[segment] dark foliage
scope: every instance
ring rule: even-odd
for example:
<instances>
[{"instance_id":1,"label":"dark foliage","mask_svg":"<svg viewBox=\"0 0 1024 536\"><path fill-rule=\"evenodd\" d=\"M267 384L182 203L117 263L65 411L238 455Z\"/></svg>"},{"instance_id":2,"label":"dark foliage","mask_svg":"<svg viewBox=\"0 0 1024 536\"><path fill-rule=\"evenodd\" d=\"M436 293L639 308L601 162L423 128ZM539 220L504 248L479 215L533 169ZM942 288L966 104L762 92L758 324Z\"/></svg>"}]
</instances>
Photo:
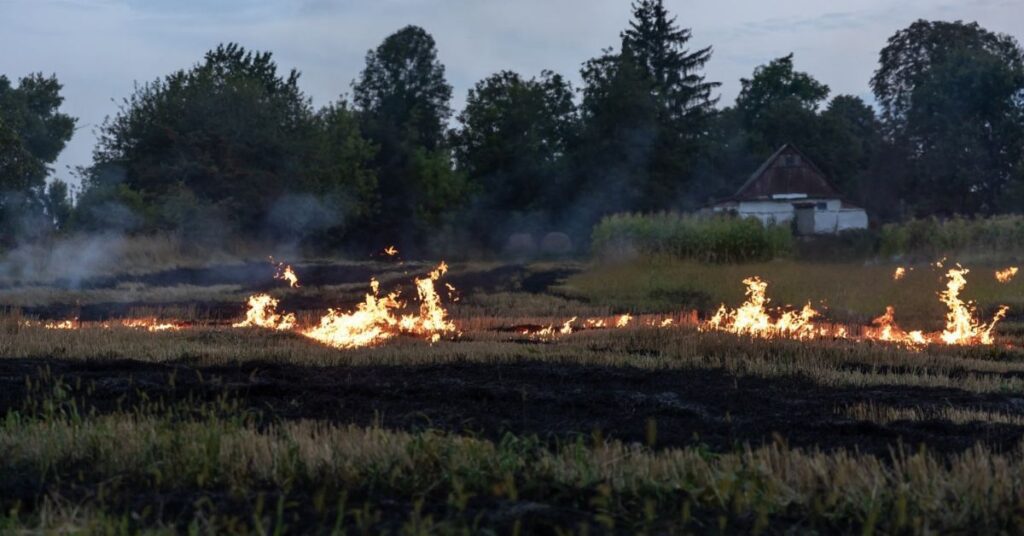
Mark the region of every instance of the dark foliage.
<instances>
[{"instance_id":1,"label":"dark foliage","mask_svg":"<svg viewBox=\"0 0 1024 536\"><path fill-rule=\"evenodd\" d=\"M55 76L46 77L41 74L33 74L20 79L17 86L12 85L7 77L0 75L0 244L11 244L18 240L43 236L65 221L68 196L66 185L55 183L48 191L45 178L53 171L50 167L72 136L76 119L59 111L63 98L60 94L62 87Z\"/></svg>"}]
</instances>

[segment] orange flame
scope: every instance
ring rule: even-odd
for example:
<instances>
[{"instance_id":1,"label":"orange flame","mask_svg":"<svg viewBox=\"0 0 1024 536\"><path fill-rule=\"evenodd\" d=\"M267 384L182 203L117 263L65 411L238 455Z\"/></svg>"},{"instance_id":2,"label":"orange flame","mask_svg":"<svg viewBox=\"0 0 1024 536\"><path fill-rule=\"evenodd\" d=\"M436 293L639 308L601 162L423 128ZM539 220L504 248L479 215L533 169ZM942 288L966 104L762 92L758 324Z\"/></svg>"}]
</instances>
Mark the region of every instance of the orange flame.
<instances>
[{"instance_id":1,"label":"orange flame","mask_svg":"<svg viewBox=\"0 0 1024 536\"><path fill-rule=\"evenodd\" d=\"M579 318L574 316L563 323L560 328L555 328L554 325L550 325L531 334L531 336L535 338L553 338L558 335L568 335L573 333L573 329L572 324ZM527 330L524 334L530 334Z\"/></svg>"},{"instance_id":2,"label":"orange flame","mask_svg":"<svg viewBox=\"0 0 1024 536\"><path fill-rule=\"evenodd\" d=\"M163 323L159 322L154 318L137 318L133 319L124 319L121 321L121 325L129 328L144 329L151 332L166 331L177 331L181 329L181 326L177 324L164 322Z\"/></svg>"},{"instance_id":3,"label":"orange flame","mask_svg":"<svg viewBox=\"0 0 1024 536\"><path fill-rule=\"evenodd\" d=\"M237 328L246 327L257 327L278 330L289 330L295 326L295 316L291 313L281 315L276 312L278 300L267 294L255 294L248 299L248 309L244 320L232 325Z\"/></svg>"},{"instance_id":4,"label":"orange flame","mask_svg":"<svg viewBox=\"0 0 1024 536\"><path fill-rule=\"evenodd\" d=\"M742 280L747 287L746 292L747 300L736 310L729 310L723 303L712 318L701 327L702 330L714 329L727 331L738 334L766 338L783 337L801 339L810 339L822 334L811 321L820 314L807 303L800 311L784 311L774 321L766 307L769 301L765 294L767 283L756 276Z\"/></svg>"},{"instance_id":5,"label":"orange flame","mask_svg":"<svg viewBox=\"0 0 1024 536\"><path fill-rule=\"evenodd\" d=\"M371 293L366 294L364 301L358 305L355 311L345 312L330 309L313 328L302 330L301 334L324 344L342 349L363 347L381 343L399 333L405 333L426 337L432 342L438 342L443 335L457 334L455 323L447 318L447 313L433 284L448 271L447 264L442 263L426 277L415 279L420 304L419 315L405 315L399 318L394 313L406 305L398 299L398 291L379 298L379 282L371 280Z\"/></svg>"},{"instance_id":6,"label":"orange flame","mask_svg":"<svg viewBox=\"0 0 1024 536\"><path fill-rule=\"evenodd\" d=\"M903 267L901 266L896 268L893 275L893 279L894 281L898 281L902 279L905 275L907 270Z\"/></svg>"},{"instance_id":7,"label":"orange flame","mask_svg":"<svg viewBox=\"0 0 1024 536\"><path fill-rule=\"evenodd\" d=\"M371 280L371 293L366 294L364 302L360 303L354 312L344 313L330 308L317 325L301 332L301 334L324 344L338 348L354 348L367 346L379 343L391 338L394 334L392 329L398 322L391 311L402 306L397 298L398 294L394 292L382 298L378 297L380 284L375 280Z\"/></svg>"},{"instance_id":8,"label":"orange flame","mask_svg":"<svg viewBox=\"0 0 1024 536\"><path fill-rule=\"evenodd\" d=\"M928 342L922 331L916 331L906 332L897 325L895 321L895 309L891 306L886 306L886 310L884 314L874 319L871 324L876 328L867 330L864 335L868 339L880 341L907 344L913 346L923 345Z\"/></svg>"},{"instance_id":9,"label":"orange flame","mask_svg":"<svg viewBox=\"0 0 1024 536\"><path fill-rule=\"evenodd\" d=\"M1017 266L1011 266L1001 270L997 270L995 273L995 277L998 282L1002 283L1006 283L1012 280L1019 270Z\"/></svg>"},{"instance_id":10,"label":"orange flame","mask_svg":"<svg viewBox=\"0 0 1024 536\"><path fill-rule=\"evenodd\" d=\"M819 314L808 304L800 311L785 311L777 314L775 320L767 307L769 300L765 295L767 284L756 276L745 279L747 299L737 310L730 310L723 303L714 316L700 326L700 330L722 330L738 334L767 338L780 338L809 339L822 336L844 339L863 339L904 344L916 347L931 343L942 343L952 345L987 345L995 343L993 333L997 323L1005 317L1008 307L1002 305L990 322L984 323L976 318L974 304L960 299L960 293L966 284L968 270L959 266L948 271L946 290L939 293L940 300L948 307L945 330L941 332L927 334L921 331L904 331L895 323L895 309L888 305L884 314L874 319L872 323L873 327L865 328L861 337L850 337L844 327L833 329L816 325L811 321Z\"/></svg>"},{"instance_id":11,"label":"orange flame","mask_svg":"<svg viewBox=\"0 0 1024 536\"><path fill-rule=\"evenodd\" d=\"M385 255L393 257L399 253L398 249L393 246L394 245L389 245L382 251Z\"/></svg>"},{"instance_id":12,"label":"orange flame","mask_svg":"<svg viewBox=\"0 0 1024 536\"><path fill-rule=\"evenodd\" d=\"M992 344L994 340L992 334L994 327L1005 315L1008 309L1005 305L1000 307L990 323L986 324L975 318L975 308L973 302L965 302L959 296L960 292L966 285L966 275L970 270L958 266L947 271L947 279L946 290L939 293L940 300L948 306L949 310L946 316L946 327L940 336L942 341L948 344Z\"/></svg>"},{"instance_id":13,"label":"orange flame","mask_svg":"<svg viewBox=\"0 0 1024 536\"><path fill-rule=\"evenodd\" d=\"M449 270L447 264L442 261L436 269L431 272L428 277L414 279L420 301L420 310L418 316L410 315L403 316L400 321L400 326L402 330L415 334L428 336L432 342L437 342L443 334L456 332L455 324L447 318L447 312L443 307L439 296L433 284Z\"/></svg>"},{"instance_id":14,"label":"orange flame","mask_svg":"<svg viewBox=\"0 0 1024 536\"><path fill-rule=\"evenodd\" d=\"M271 263L275 264L276 268L274 276L275 279L286 281L291 288L299 287L299 279L291 266L283 262L279 263L274 261L273 257L268 257Z\"/></svg>"}]
</instances>

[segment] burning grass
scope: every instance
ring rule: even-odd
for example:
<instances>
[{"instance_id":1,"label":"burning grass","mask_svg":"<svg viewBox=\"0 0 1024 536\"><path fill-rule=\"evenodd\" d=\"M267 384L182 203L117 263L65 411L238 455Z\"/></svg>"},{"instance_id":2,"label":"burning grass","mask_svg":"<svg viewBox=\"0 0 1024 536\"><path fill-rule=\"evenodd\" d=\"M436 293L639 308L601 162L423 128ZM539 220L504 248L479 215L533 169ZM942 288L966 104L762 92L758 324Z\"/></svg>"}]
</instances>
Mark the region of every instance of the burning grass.
<instances>
[{"instance_id":1,"label":"burning grass","mask_svg":"<svg viewBox=\"0 0 1024 536\"><path fill-rule=\"evenodd\" d=\"M770 283L774 304L799 306L809 303L832 321L866 325L885 311L887 306L894 306L903 327L908 330L936 331L943 329L947 307L935 298L936 292L945 286L948 267L943 269L927 264L906 267L905 274L900 280L893 280L894 267L885 265L802 263L788 260L734 265L711 265L662 257L649 257L625 263L595 264L585 271L569 278L554 290L568 296L587 300L594 305L614 309L653 312L668 312L691 308L712 314L721 303L737 304L745 300L745 287L738 282L755 275ZM1017 278L1004 283L983 274L988 270L982 266L967 266L973 270L969 285L960 296L975 302L981 314L989 316L997 311L1001 305L1008 305L1012 311L1024 311L1024 280Z\"/></svg>"},{"instance_id":2,"label":"burning grass","mask_svg":"<svg viewBox=\"0 0 1024 536\"><path fill-rule=\"evenodd\" d=\"M0 528L80 532L162 527L181 532L194 525L211 532L292 530L311 533L324 527L395 532L411 527L440 532L580 530L581 526L626 532L751 532L796 524L820 531L1010 531L1020 512L1024 451L999 452L980 446L950 457L915 447L886 456L789 448L784 443L712 452L697 439L664 449L599 439L547 441L526 435L469 437L429 430L414 432L304 420L298 417L267 418L223 398L209 406L192 399L180 406L153 399L152 378L138 384L140 406L92 412L81 394L92 387L37 383L41 374L28 380L38 396L0 420L0 471L13 476L0 484ZM442 268L405 278L412 285L384 294L376 282L354 307L338 311L289 310L278 297L316 295L325 289L300 282L301 266L286 288L273 291L232 322L141 313L135 319L77 324L58 330L13 311L0 318L0 355L15 369L18 358L90 361L90 366L123 359L189 365L208 378L244 363L257 369L282 363L312 367L396 367L480 364L540 363L575 366L552 375L543 403L569 426L580 402L559 399L562 374L609 375L614 398L639 419L648 417L629 385L669 371L713 371L737 382L753 377L822 391L862 389L868 401L846 406L827 404L841 419L875 423L942 421L1024 427L1024 421L1005 400L1024 395L1024 328L1001 322L995 344L981 344L996 323L981 319L964 294L987 281L1011 293L1017 281L1000 284L987 274L964 285L966 273L941 275L921 266L894 283L890 267L878 267L876 285L916 286L917 277L931 284L923 292L937 308L930 344L905 345L886 342L910 335L896 324L895 308L841 340L834 326L800 308L773 309L767 297L776 293L776 277L748 281L746 303L722 314L741 335L702 328L695 311L680 304L659 315L642 303L622 308L549 295L514 291L449 294ZM667 401L657 407L697 426L730 426L732 415L712 417L681 390L662 394L660 385L648 398ZM870 402L878 392L910 392L933 388L933 400L962 395L961 407L915 407ZM509 395L498 366L485 383L463 386L448 376L430 386L460 386L478 400ZM278 387L261 378L228 388L237 378L213 385L226 392L252 392L261 405ZM384 393L365 395L326 413L341 420L360 403L375 410ZM941 335L951 323L978 344L946 344ZM404 377L385 387L416 392L418 382ZM317 404L305 383L294 403ZM657 447L657 414L647 426L649 442ZM627 371L640 371L647 376L622 380ZM966 406L980 399L989 409ZM935 294L946 284L942 303Z\"/></svg>"},{"instance_id":3,"label":"burning grass","mask_svg":"<svg viewBox=\"0 0 1024 536\"><path fill-rule=\"evenodd\" d=\"M425 277L414 279L418 295L419 307L418 314L396 314L407 305L400 298L400 291L394 291L385 296L379 295L379 283L373 278L370 282L371 292L366 294L363 302L359 303L353 311L345 312L330 308L313 327L298 329L299 333L321 343L340 349L349 349L380 344L399 333L422 336L433 342L438 342L443 335L454 335L458 332L443 306L435 284L449 269L443 261ZM265 294L250 296L245 319L232 327L253 327L277 330L291 330L297 327L294 313L280 314L276 312L278 301ZM290 266L280 264L274 278L286 280L292 288L298 287L298 279ZM454 293L455 288L448 284L449 293Z\"/></svg>"},{"instance_id":4,"label":"burning grass","mask_svg":"<svg viewBox=\"0 0 1024 536\"><path fill-rule=\"evenodd\" d=\"M885 313L872 321L874 328L858 329L855 335L849 327L814 322L821 314L808 303L800 311L783 309L774 311L768 307L769 299L766 295L767 283L755 276L743 280L746 287L746 300L738 309L730 310L723 304L713 316L700 327L705 330L718 330L761 338L786 338L805 340L820 338L839 339L864 339L902 344L914 347L930 344L965 345L991 345L995 341L993 333L997 323L1005 317L1008 307L1002 305L988 323L978 319L974 304L963 300L960 295L967 283L968 270L958 266L947 271L945 289L937 294L939 299L947 308L945 329L941 332L925 333L919 330L907 332L896 325L894 308L887 304Z\"/></svg>"}]
</instances>

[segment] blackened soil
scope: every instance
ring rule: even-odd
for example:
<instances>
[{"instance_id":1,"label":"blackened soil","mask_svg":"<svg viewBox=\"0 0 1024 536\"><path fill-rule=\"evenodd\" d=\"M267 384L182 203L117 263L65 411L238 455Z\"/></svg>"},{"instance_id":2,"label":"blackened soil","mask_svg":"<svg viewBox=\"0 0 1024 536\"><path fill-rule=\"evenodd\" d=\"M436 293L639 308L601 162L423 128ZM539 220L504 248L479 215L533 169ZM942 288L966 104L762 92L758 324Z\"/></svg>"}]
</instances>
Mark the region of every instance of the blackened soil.
<instances>
[{"instance_id":1,"label":"blackened soil","mask_svg":"<svg viewBox=\"0 0 1024 536\"><path fill-rule=\"evenodd\" d=\"M221 321L239 318L246 309L246 303L209 300L181 302L105 302L85 304L59 303L19 308L25 315L46 320L75 318L87 322L102 321L133 316L138 309L157 310L191 310L194 318ZM87 281L81 286L91 288L112 288L121 283L137 282L153 286L195 285L203 286L223 284L239 285L242 293L264 292L281 287L282 283L274 278L274 267L267 263L196 269L179 269L138 276L121 276ZM444 278L444 282L451 284L462 294L524 291L543 294L552 285L575 273L577 269L559 268L544 270L532 270L523 265L504 265L489 270L451 273ZM303 265L296 268L302 285L308 287L345 284L365 284L368 291L371 277L399 277L394 285L388 284L386 291L399 290L405 295L415 295L414 279L429 272L429 266L408 266L397 264L382 264L378 266L326 265ZM362 294L357 292L346 295L332 292L322 292L314 294L304 293L283 296L278 304L282 311L320 311L328 308L349 309L362 300Z\"/></svg>"},{"instance_id":2,"label":"blackened soil","mask_svg":"<svg viewBox=\"0 0 1024 536\"><path fill-rule=\"evenodd\" d=\"M206 286L223 285L238 285L245 289L259 289L275 285L273 277L276 268L268 262L258 262L190 268L178 268L142 274L122 274L94 277L79 281L59 280L53 282L52 286L60 288L91 289L101 289L112 288L125 284L141 284L153 287L163 287L181 285ZM342 284L368 281L370 277L393 268L397 265L312 264L295 267L301 271L302 281L315 285Z\"/></svg>"},{"instance_id":3,"label":"blackened soil","mask_svg":"<svg viewBox=\"0 0 1024 536\"><path fill-rule=\"evenodd\" d=\"M644 444L656 428L656 446L704 445L720 452L746 443L761 444L781 438L791 446L856 449L885 456L900 443L912 448L922 444L941 452L958 452L980 442L1001 450L1015 447L1024 434L1023 427L982 423L956 425L946 421L896 422L885 425L851 420L836 410L861 402L895 406L957 407L1014 413L1024 412L1024 399L1003 395L905 386L852 389L819 386L798 378L770 379L732 376L715 370L655 371L634 368L581 366L525 361L507 364L452 364L429 366L309 367L263 363L199 368L186 364L150 364L132 361L88 362L64 360L4 359L0 361L0 413L20 408L27 395L25 377L38 377L44 368L70 386L78 385L84 404L106 412L145 394L151 400L215 399L225 393L268 417L287 420L305 418L409 430L438 429L497 439L508 432L561 440L594 435Z\"/></svg>"}]
</instances>

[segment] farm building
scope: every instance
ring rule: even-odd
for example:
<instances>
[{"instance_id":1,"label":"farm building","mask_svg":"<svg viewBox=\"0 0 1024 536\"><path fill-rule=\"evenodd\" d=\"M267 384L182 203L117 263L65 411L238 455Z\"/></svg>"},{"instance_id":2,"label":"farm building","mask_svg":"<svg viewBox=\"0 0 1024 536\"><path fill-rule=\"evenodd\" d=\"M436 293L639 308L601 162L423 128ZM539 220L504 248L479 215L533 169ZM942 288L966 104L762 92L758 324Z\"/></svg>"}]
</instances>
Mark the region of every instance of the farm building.
<instances>
[{"instance_id":1,"label":"farm building","mask_svg":"<svg viewBox=\"0 0 1024 536\"><path fill-rule=\"evenodd\" d=\"M850 229L865 229L868 224L866 211L844 200L842 195L828 180L823 172L794 146L786 144L769 157L751 176L734 195L719 201L711 206L712 211L734 213L742 217L756 217L766 224L779 224L795 221L796 232L801 235L834 233Z\"/></svg>"}]
</instances>

